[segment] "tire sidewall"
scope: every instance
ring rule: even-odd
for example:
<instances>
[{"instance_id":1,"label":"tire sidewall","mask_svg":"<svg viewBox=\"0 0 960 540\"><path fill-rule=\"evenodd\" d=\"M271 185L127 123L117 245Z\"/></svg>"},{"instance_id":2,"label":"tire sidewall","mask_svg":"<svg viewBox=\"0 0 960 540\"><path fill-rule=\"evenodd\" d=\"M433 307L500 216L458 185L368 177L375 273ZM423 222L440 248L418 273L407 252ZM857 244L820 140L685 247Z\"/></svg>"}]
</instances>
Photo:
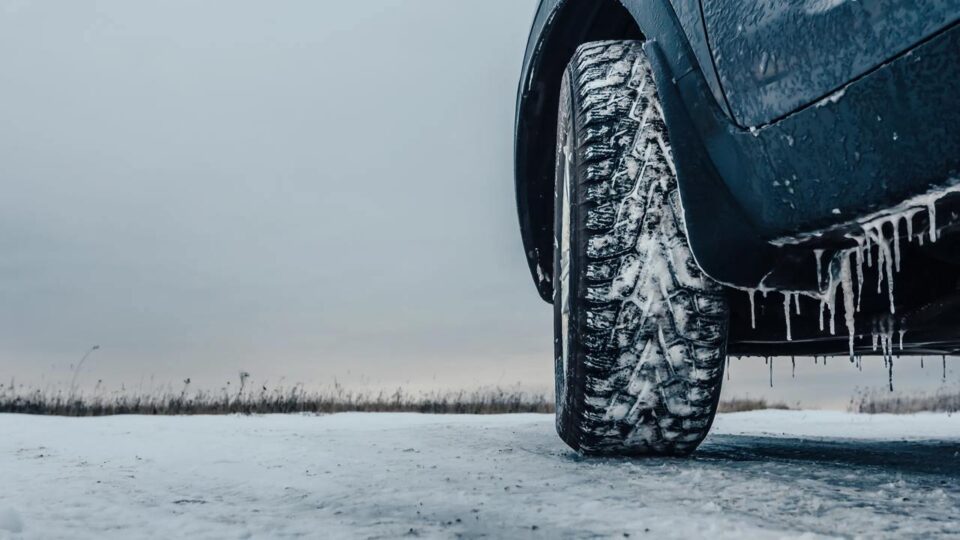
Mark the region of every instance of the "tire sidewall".
<instances>
[{"instance_id":1,"label":"tire sidewall","mask_svg":"<svg viewBox=\"0 0 960 540\"><path fill-rule=\"evenodd\" d=\"M554 242L554 258L555 280L553 303L554 309L554 341L556 409L556 427L561 438L574 448L580 447L578 414L582 409L583 385L579 383L581 377L580 318L578 307L583 285L580 254L583 250L578 200L580 181L578 173L579 151L577 116L575 102L577 94L572 87L571 80L574 75L568 66L563 75L557 134L557 155L555 175ZM563 279L561 275L563 231L563 210L569 211L569 246L567 287L563 287ZM563 317L564 295L568 296L567 335L563 340ZM561 160L562 145L570 151L562 157L573 161L568 165ZM561 139L564 135L568 138L563 145Z\"/></svg>"}]
</instances>

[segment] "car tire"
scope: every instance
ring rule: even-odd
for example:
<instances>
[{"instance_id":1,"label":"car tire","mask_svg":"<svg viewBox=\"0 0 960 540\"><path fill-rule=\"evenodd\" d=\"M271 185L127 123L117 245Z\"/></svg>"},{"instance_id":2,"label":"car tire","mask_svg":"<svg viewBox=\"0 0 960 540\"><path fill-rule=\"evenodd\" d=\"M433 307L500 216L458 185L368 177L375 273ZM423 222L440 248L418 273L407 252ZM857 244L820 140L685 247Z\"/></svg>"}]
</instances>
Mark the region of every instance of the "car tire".
<instances>
[{"instance_id":1,"label":"car tire","mask_svg":"<svg viewBox=\"0 0 960 540\"><path fill-rule=\"evenodd\" d=\"M652 73L640 41L612 41L583 44L576 52L563 75L558 121L555 196L554 305L557 430L569 447L586 454L641 455L687 455L699 445L710 429L718 404L726 354L729 307L722 287L701 272L689 248L669 141Z\"/></svg>"}]
</instances>

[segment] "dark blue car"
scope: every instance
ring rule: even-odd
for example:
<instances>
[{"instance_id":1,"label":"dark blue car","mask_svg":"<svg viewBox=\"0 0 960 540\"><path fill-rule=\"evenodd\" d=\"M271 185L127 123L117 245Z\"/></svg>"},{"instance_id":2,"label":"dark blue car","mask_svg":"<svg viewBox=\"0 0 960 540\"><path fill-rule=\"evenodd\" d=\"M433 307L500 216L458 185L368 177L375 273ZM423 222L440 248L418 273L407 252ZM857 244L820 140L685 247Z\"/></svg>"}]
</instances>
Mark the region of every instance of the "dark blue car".
<instances>
[{"instance_id":1,"label":"dark blue car","mask_svg":"<svg viewBox=\"0 0 960 540\"><path fill-rule=\"evenodd\" d=\"M693 451L709 431L717 406L727 355L842 355L857 363L863 355L882 355L890 370L900 355L950 355L960 351L960 50L960 0L542 0L533 25L520 82L516 127L516 185L521 231L529 265L541 297L554 304L558 432L570 446L585 453L684 454Z\"/></svg>"}]
</instances>

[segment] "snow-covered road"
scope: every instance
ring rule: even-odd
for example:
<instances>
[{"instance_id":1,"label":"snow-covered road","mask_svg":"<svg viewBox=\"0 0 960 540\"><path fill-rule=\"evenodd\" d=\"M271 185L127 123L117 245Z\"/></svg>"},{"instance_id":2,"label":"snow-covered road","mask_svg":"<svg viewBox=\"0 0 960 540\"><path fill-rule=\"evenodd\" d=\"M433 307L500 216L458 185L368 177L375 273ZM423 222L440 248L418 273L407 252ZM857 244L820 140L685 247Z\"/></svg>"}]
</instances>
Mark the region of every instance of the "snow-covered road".
<instances>
[{"instance_id":1,"label":"snow-covered road","mask_svg":"<svg viewBox=\"0 0 960 540\"><path fill-rule=\"evenodd\" d=\"M435 416L404 414L344 414L329 416L52 418L0 414L0 538L370 538L420 537L561 538L610 537L651 538L708 538L861 537L865 538L960 537L960 415L866 416L832 412L761 411L720 416L708 441L692 459L615 460L582 458L566 448L554 434L551 415Z\"/></svg>"}]
</instances>

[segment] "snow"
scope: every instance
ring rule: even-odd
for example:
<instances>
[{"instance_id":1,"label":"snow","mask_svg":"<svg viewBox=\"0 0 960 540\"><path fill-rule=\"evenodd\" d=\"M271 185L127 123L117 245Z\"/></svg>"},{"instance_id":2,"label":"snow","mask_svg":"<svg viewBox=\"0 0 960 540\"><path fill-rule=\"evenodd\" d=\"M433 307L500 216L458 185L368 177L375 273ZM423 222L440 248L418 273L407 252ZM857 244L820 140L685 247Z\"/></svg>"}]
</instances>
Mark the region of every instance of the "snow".
<instances>
[{"instance_id":1,"label":"snow","mask_svg":"<svg viewBox=\"0 0 960 540\"><path fill-rule=\"evenodd\" d=\"M11 533L17 533L22 532L22 522L17 512L16 512L11 508L2 508L0 511L0 531L5 531Z\"/></svg>"},{"instance_id":2,"label":"snow","mask_svg":"<svg viewBox=\"0 0 960 540\"><path fill-rule=\"evenodd\" d=\"M759 411L718 416L712 434L692 459L587 459L572 452L555 436L552 415L442 416L407 414L271 415L267 416L55 418L0 414L0 538L285 538L292 537L355 538L412 536L426 538L479 537L522 538L642 537L647 538L900 538L956 535L954 516L960 504L960 415L871 416L821 411Z\"/></svg>"},{"instance_id":3,"label":"snow","mask_svg":"<svg viewBox=\"0 0 960 540\"><path fill-rule=\"evenodd\" d=\"M848 0L807 0L804 6L804 11L809 15L820 15L844 5Z\"/></svg>"},{"instance_id":4,"label":"snow","mask_svg":"<svg viewBox=\"0 0 960 540\"><path fill-rule=\"evenodd\" d=\"M844 96L848 86L845 86L840 89L832 93L816 102L815 107L820 108L829 105L838 103Z\"/></svg>"}]
</instances>

